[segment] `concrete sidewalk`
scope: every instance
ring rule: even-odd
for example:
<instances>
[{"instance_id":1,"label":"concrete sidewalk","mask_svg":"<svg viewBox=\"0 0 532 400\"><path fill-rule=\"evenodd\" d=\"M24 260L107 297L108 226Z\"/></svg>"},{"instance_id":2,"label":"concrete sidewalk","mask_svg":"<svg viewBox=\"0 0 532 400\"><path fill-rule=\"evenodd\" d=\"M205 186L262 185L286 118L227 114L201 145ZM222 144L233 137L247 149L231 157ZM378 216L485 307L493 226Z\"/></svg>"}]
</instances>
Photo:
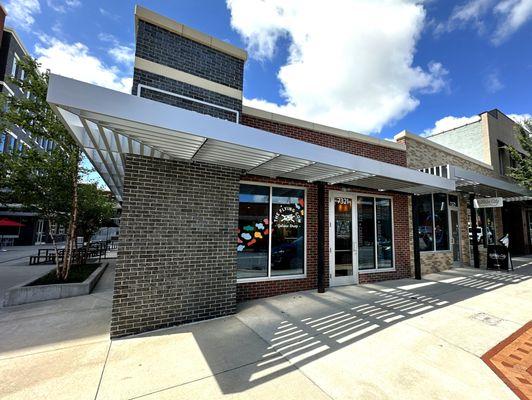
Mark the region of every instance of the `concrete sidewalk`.
<instances>
[{"instance_id":1,"label":"concrete sidewalk","mask_svg":"<svg viewBox=\"0 0 532 400\"><path fill-rule=\"evenodd\" d=\"M311 291L243 303L235 316L163 330L109 342L108 325L110 313L110 275L94 295L50 302L0 313L0 376L4 377L0 392L0 398L21 399L125 399L129 398L178 399L403 399L510 399L517 398L478 357L523 325L532 317L532 266L526 266L512 273L459 269L431 275L420 281L410 279L363 286L351 286L332 289L321 295Z\"/></svg>"}]
</instances>

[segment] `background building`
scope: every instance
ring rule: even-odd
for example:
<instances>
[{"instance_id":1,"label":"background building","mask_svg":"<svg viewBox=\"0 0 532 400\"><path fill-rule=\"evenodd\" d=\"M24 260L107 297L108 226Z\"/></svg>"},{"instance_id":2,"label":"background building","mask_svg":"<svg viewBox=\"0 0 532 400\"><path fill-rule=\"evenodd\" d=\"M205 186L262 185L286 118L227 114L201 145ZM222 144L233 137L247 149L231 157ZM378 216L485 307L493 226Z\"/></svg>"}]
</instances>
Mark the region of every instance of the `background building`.
<instances>
[{"instance_id":1,"label":"background building","mask_svg":"<svg viewBox=\"0 0 532 400\"><path fill-rule=\"evenodd\" d=\"M492 172L489 174L504 181L513 182L509 175L510 167L516 166L509 154L508 146L511 146L522 152L521 146L516 135L516 122L496 108L489 111L481 113L478 121L443 132L434 134L426 138L430 141L462 153L489 166ZM511 247L514 254L530 254L532 250L532 202L522 195L514 198L507 198L502 209L502 233L510 235Z\"/></svg>"},{"instance_id":2,"label":"background building","mask_svg":"<svg viewBox=\"0 0 532 400\"><path fill-rule=\"evenodd\" d=\"M0 12L1 27L0 56L0 92L10 96L31 96L29 92L24 92L9 81L11 77L24 79L24 71L17 64L18 60L29 54L22 42L14 30L4 26L5 12L1 7ZM50 241L47 222L38 217L37 213L31 210L23 210L20 204L0 204L0 218L5 217L23 224L23 227L17 228L17 232L11 231L2 237L5 245L28 245ZM51 151L55 145L52 141L42 138L33 138L21 129L15 126L8 130L0 133L0 153L7 153L17 151L23 151L25 147L39 148L43 151ZM64 233L64 228L57 227L57 233Z\"/></svg>"}]
</instances>

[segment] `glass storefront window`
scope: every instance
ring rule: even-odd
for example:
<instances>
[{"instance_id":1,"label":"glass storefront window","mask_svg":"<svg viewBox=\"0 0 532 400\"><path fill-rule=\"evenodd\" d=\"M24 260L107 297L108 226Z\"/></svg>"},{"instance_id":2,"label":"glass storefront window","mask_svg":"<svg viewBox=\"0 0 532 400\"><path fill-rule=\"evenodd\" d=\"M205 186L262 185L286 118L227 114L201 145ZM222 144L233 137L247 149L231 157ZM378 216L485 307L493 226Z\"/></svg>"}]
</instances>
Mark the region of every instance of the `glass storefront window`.
<instances>
[{"instance_id":1,"label":"glass storefront window","mask_svg":"<svg viewBox=\"0 0 532 400\"><path fill-rule=\"evenodd\" d=\"M301 189L265 186L249 184L241 184L239 198L239 219L237 245L237 279L256 278L266 278L272 276L304 275L305 249L305 191Z\"/></svg>"},{"instance_id":2,"label":"glass storefront window","mask_svg":"<svg viewBox=\"0 0 532 400\"><path fill-rule=\"evenodd\" d=\"M375 231L374 208L374 197L357 197L357 204L358 234L357 236L358 244L358 267L360 270L373 269L375 268Z\"/></svg>"},{"instance_id":3,"label":"glass storefront window","mask_svg":"<svg viewBox=\"0 0 532 400\"><path fill-rule=\"evenodd\" d=\"M480 208L475 210L476 212L477 232L478 244L486 247L487 245L496 244L497 239L496 234L494 216L495 210L492 208ZM469 224L469 234L470 244L473 245L472 237L472 233L471 224ZM470 213L469 215L468 215L470 220Z\"/></svg>"},{"instance_id":4,"label":"glass storefront window","mask_svg":"<svg viewBox=\"0 0 532 400\"><path fill-rule=\"evenodd\" d=\"M237 279L264 277L268 276L269 224L270 194L270 188L261 186L240 184L239 205L238 234L237 243Z\"/></svg>"},{"instance_id":5,"label":"glass storefront window","mask_svg":"<svg viewBox=\"0 0 532 400\"><path fill-rule=\"evenodd\" d=\"M420 251L432 251L434 247L433 236L433 223L432 200L432 195L427 195L419 196L418 201L418 235L419 245Z\"/></svg>"},{"instance_id":6,"label":"glass storefront window","mask_svg":"<svg viewBox=\"0 0 532 400\"><path fill-rule=\"evenodd\" d=\"M272 209L271 268L271 276L288 275L296 275L304 273L304 200L304 190L276 187L272 187Z\"/></svg>"},{"instance_id":7,"label":"glass storefront window","mask_svg":"<svg viewBox=\"0 0 532 400\"><path fill-rule=\"evenodd\" d=\"M391 200L387 199L377 198L376 200L377 246L377 264L378 268L393 268L393 250L392 227Z\"/></svg>"},{"instance_id":8,"label":"glass storefront window","mask_svg":"<svg viewBox=\"0 0 532 400\"><path fill-rule=\"evenodd\" d=\"M445 251L450 249L449 244L449 213L448 204L452 201L457 203L457 198L453 199L448 198L447 194L440 193L431 195L431 194L419 196L418 201L418 224L419 222L418 236L420 251Z\"/></svg>"},{"instance_id":9,"label":"glass storefront window","mask_svg":"<svg viewBox=\"0 0 532 400\"><path fill-rule=\"evenodd\" d=\"M436 250L449 250L449 220L447 202L447 194L433 194L434 208L434 235L436 247Z\"/></svg>"}]
</instances>

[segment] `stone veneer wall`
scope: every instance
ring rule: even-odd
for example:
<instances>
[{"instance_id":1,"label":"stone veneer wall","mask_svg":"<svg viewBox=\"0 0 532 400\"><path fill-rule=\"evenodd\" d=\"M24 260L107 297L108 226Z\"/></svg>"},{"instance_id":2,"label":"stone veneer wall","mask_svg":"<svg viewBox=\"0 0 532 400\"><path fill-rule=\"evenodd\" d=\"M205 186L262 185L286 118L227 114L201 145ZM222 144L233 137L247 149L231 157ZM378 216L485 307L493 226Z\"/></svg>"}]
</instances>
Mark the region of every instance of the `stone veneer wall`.
<instances>
[{"instance_id":1,"label":"stone veneer wall","mask_svg":"<svg viewBox=\"0 0 532 400\"><path fill-rule=\"evenodd\" d=\"M444 151L433 146L429 143L423 143L417 139L409 138L403 138L397 141L400 143L405 143L407 147L407 167L414 169L419 169L449 164L457 166L485 175L497 178L501 178L498 174L492 170L479 164L460 157L454 154Z\"/></svg>"},{"instance_id":2,"label":"stone veneer wall","mask_svg":"<svg viewBox=\"0 0 532 400\"><path fill-rule=\"evenodd\" d=\"M126 159L123 206L121 220L121 230L112 309L111 338L234 313L236 305L236 266L235 235L238 217L238 198L240 171L232 169L197 163L191 163L128 155Z\"/></svg>"},{"instance_id":3,"label":"stone veneer wall","mask_svg":"<svg viewBox=\"0 0 532 400\"><path fill-rule=\"evenodd\" d=\"M461 264L465 266L472 266L472 262L473 263L469 240L469 232L468 225L470 217L469 216L468 205L469 199L467 194L459 194L459 211L460 233Z\"/></svg>"},{"instance_id":4,"label":"stone veneer wall","mask_svg":"<svg viewBox=\"0 0 532 400\"><path fill-rule=\"evenodd\" d=\"M432 251L425 251L421 252L420 251L421 270L422 275L443 271L448 269L452 266L453 262L453 258L452 251L440 251L436 252Z\"/></svg>"}]
</instances>

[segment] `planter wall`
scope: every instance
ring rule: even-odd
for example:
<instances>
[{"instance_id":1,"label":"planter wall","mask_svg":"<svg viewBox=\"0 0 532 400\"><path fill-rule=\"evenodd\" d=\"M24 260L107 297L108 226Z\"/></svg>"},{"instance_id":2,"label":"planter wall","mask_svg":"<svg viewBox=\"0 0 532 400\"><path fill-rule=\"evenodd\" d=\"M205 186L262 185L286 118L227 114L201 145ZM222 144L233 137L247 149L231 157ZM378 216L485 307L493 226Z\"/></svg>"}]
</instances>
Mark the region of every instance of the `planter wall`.
<instances>
[{"instance_id":1,"label":"planter wall","mask_svg":"<svg viewBox=\"0 0 532 400\"><path fill-rule=\"evenodd\" d=\"M107 263L97 268L85 281L78 283L56 284L49 285L27 286L38 279L35 279L13 287L6 292L4 298L4 307L41 301L86 295L90 294L96 284L108 265Z\"/></svg>"}]
</instances>

